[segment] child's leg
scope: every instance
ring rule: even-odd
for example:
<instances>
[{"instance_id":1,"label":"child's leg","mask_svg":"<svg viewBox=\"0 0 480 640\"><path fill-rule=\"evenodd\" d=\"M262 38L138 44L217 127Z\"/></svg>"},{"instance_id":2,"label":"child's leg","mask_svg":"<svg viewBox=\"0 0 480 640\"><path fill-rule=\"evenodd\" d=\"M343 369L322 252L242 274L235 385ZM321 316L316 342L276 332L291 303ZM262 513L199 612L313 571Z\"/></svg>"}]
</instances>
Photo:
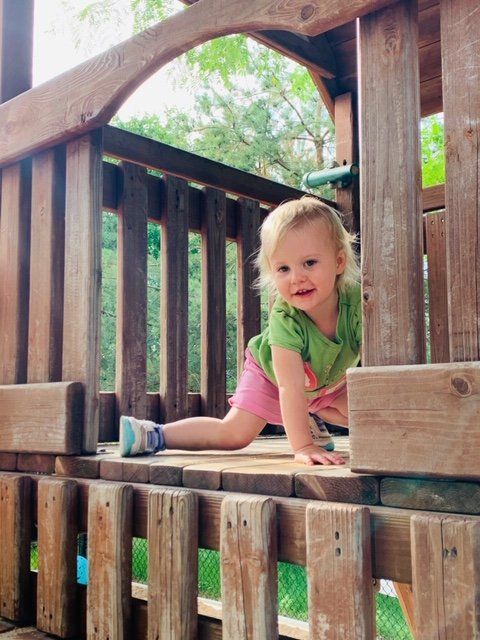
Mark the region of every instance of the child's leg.
<instances>
[{"instance_id":1,"label":"child's leg","mask_svg":"<svg viewBox=\"0 0 480 640\"><path fill-rule=\"evenodd\" d=\"M318 415L325 421L332 424L348 427L348 397L346 387L344 392L337 396L330 406L321 409L315 412Z\"/></svg>"}]
</instances>

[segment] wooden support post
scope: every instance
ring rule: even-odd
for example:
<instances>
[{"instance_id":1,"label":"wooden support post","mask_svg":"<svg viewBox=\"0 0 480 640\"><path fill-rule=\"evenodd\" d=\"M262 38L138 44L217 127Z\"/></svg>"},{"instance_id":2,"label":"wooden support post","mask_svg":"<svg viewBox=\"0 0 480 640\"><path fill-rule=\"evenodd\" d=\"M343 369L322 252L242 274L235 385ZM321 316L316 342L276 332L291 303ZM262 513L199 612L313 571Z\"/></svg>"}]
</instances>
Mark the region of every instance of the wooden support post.
<instances>
[{"instance_id":1,"label":"wooden support post","mask_svg":"<svg viewBox=\"0 0 480 640\"><path fill-rule=\"evenodd\" d=\"M274 640L278 638L277 595L277 567L275 505L269 498L236 495L224 498L221 507L220 542L223 616L223 637L239 640Z\"/></svg>"},{"instance_id":2,"label":"wooden support post","mask_svg":"<svg viewBox=\"0 0 480 640\"><path fill-rule=\"evenodd\" d=\"M82 448L85 453L95 453L98 439L99 422L100 310L101 260L101 208L102 186L102 151L101 130L68 143L66 157L65 266L64 295L63 356L62 379L81 381L85 386L85 401L83 443Z\"/></svg>"},{"instance_id":3,"label":"wooden support post","mask_svg":"<svg viewBox=\"0 0 480 640\"><path fill-rule=\"evenodd\" d=\"M0 548L2 552L2 559L0 563L0 616L16 622L26 622L28 618L28 602L30 579L30 533L31 529L30 495L31 485L30 478L25 476L5 475L0 475Z\"/></svg>"},{"instance_id":4,"label":"wooden support post","mask_svg":"<svg viewBox=\"0 0 480 640\"><path fill-rule=\"evenodd\" d=\"M237 365L237 378L243 372L244 354L249 339L260 333L260 293L254 291L254 283L256 276L253 259L259 243L260 211L259 203L252 200L242 199L237 202L239 207L237 219L237 254L238 276L237 286L238 304Z\"/></svg>"},{"instance_id":5,"label":"wooden support post","mask_svg":"<svg viewBox=\"0 0 480 640\"><path fill-rule=\"evenodd\" d=\"M189 216L189 189L187 181L171 176L165 176L165 206L162 216L163 220L162 233L161 336L161 355L160 394L162 398L163 418L164 422L185 418L188 414L188 248Z\"/></svg>"},{"instance_id":6,"label":"wooden support post","mask_svg":"<svg viewBox=\"0 0 480 640\"><path fill-rule=\"evenodd\" d=\"M202 279L201 364L201 406L202 415L223 418L226 410L226 243L226 193L208 188L204 192L202 219Z\"/></svg>"},{"instance_id":7,"label":"wooden support post","mask_svg":"<svg viewBox=\"0 0 480 640\"><path fill-rule=\"evenodd\" d=\"M42 478L38 485L38 543L39 565L37 584L37 612L36 625L38 629L63 638L69 638L75 635L76 630L77 572L76 562L78 525L77 520L77 485L74 480Z\"/></svg>"},{"instance_id":8,"label":"wooden support post","mask_svg":"<svg viewBox=\"0 0 480 640\"><path fill-rule=\"evenodd\" d=\"M117 421L120 415L133 415L139 418L146 418L147 400L146 370L147 360L146 348L147 336L147 170L134 164L125 162L121 164L123 186L119 209L118 224L117 326L116 363L116 375Z\"/></svg>"},{"instance_id":9,"label":"wooden support post","mask_svg":"<svg viewBox=\"0 0 480 640\"><path fill-rule=\"evenodd\" d=\"M440 0L442 55L443 100L445 123L447 238L447 255L449 310L450 356L453 361L480 360L480 236L478 224L480 209L480 69L478 62L480 55L480 14L477 0Z\"/></svg>"},{"instance_id":10,"label":"wooden support post","mask_svg":"<svg viewBox=\"0 0 480 640\"><path fill-rule=\"evenodd\" d=\"M416 515L411 519L413 588L416 616L416 640L430 640L434 638L480 638L480 523L476 521L468 521L461 518L436 516Z\"/></svg>"},{"instance_id":11,"label":"wooden support post","mask_svg":"<svg viewBox=\"0 0 480 640\"><path fill-rule=\"evenodd\" d=\"M131 637L130 633L132 534L132 515L133 491L130 485L106 483L91 485L89 489L88 522L88 538L89 582L87 590L87 640L127 640Z\"/></svg>"},{"instance_id":12,"label":"wooden support post","mask_svg":"<svg viewBox=\"0 0 480 640\"><path fill-rule=\"evenodd\" d=\"M335 127L336 161L340 166L358 163L358 129L356 119L356 111L352 93L346 93L335 97L335 112L334 117ZM336 201L338 210L342 213L344 225L350 232L355 233L360 230L359 183L357 176L349 187L336 189Z\"/></svg>"},{"instance_id":13,"label":"wooden support post","mask_svg":"<svg viewBox=\"0 0 480 640\"><path fill-rule=\"evenodd\" d=\"M328 640L375 640L375 627L369 510L365 507L330 503L318 503L310 502L306 510L306 537L307 571L309 586L309 611L310 637Z\"/></svg>"},{"instance_id":14,"label":"wooden support post","mask_svg":"<svg viewBox=\"0 0 480 640\"><path fill-rule=\"evenodd\" d=\"M148 587L149 600L148 619L148 640L160 638L167 640L193 640L197 638L198 547L198 509L197 498L191 491L154 490L149 494L148 507L148 534L149 556Z\"/></svg>"}]
</instances>

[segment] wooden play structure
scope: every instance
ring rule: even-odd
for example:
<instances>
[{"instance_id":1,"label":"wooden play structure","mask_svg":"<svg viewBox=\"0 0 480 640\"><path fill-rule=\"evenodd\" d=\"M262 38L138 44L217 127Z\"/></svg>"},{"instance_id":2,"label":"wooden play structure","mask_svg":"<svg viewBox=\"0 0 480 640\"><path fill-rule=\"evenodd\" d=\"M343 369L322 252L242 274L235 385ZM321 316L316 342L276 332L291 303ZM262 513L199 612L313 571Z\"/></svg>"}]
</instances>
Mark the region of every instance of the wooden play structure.
<instances>
[{"instance_id":1,"label":"wooden play structure","mask_svg":"<svg viewBox=\"0 0 480 640\"><path fill-rule=\"evenodd\" d=\"M416 640L480 638L480 210L480 9L477 0L238 0L199 0L184 11L42 85L30 89L33 0L0 0L0 637L38 640L53 637L97 640L296 639L375 639L373 578L393 580ZM351 438L338 438L338 448L351 463L344 468L308 468L292 463L284 440L260 440L241 452L188 454L172 450L161 456L122 460L103 442L116 441L118 416L123 413L165 420L188 415L222 415L225 410L225 240L238 245L238 353L260 326L260 302L250 289L254 276L249 258L256 246L258 225L272 206L300 192L108 126L120 105L151 74L183 52L214 37L243 31L307 66L335 122L338 164L360 163L360 183L337 191L336 203L353 229L361 227L364 316L363 367L348 372ZM119 215L116 393L99 393L99 347L102 209ZM162 285L161 324L162 375L159 393L146 393L147 220L162 225ZM187 393L188 231L202 234L202 378L200 395ZM445 119L446 184L422 191L419 134L420 117L442 111ZM306 566L309 580L308 624L277 617L277 560ZM197 548L221 550L222 602L197 598ZM132 584L132 537L149 539L149 584ZM76 584L77 537L87 532L89 585ZM427 255L431 364L426 365L423 257ZM30 569L30 548L38 543L38 572Z\"/></svg>"}]
</instances>

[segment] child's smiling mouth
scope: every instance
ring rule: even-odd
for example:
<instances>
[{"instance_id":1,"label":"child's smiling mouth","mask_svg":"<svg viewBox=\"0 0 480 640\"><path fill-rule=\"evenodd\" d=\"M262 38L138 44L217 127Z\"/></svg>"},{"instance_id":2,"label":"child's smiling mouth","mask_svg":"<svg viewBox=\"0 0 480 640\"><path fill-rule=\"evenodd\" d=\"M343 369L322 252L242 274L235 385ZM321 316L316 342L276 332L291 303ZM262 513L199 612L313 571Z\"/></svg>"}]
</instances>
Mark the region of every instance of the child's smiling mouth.
<instances>
[{"instance_id":1,"label":"child's smiling mouth","mask_svg":"<svg viewBox=\"0 0 480 640\"><path fill-rule=\"evenodd\" d=\"M313 293L314 289L301 289L297 291L294 295L302 297L305 297Z\"/></svg>"}]
</instances>

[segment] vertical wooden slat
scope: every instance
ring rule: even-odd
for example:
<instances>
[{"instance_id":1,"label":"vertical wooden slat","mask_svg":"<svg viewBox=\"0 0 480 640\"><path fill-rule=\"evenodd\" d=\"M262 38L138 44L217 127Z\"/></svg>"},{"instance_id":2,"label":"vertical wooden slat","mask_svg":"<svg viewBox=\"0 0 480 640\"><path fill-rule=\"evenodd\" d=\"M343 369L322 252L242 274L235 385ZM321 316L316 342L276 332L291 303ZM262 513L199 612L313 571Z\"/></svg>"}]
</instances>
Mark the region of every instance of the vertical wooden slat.
<instances>
[{"instance_id":1,"label":"vertical wooden slat","mask_svg":"<svg viewBox=\"0 0 480 640\"><path fill-rule=\"evenodd\" d=\"M30 258L30 283L27 382L61 381L63 302L64 248L65 198L65 167L64 148L42 152L33 158L32 167L31 253Z\"/></svg>"},{"instance_id":2,"label":"vertical wooden slat","mask_svg":"<svg viewBox=\"0 0 480 640\"><path fill-rule=\"evenodd\" d=\"M120 484L106 483L93 485L89 487L88 531L89 584L87 590L87 640L129 640L130 636L132 529L132 503L133 491L131 486Z\"/></svg>"},{"instance_id":3,"label":"vertical wooden slat","mask_svg":"<svg viewBox=\"0 0 480 640\"><path fill-rule=\"evenodd\" d=\"M64 291L63 358L62 379L82 382L85 386L85 402L83 444L83 452L94 453L97 445L99 424L99 381L101 253L101 205L102 183L102 144L101 131L97 131L67 143L66 160L65 262Z\"/></svg>"},{"instance_id":4,"label":"vertical wooden slat","mask_svg":"<svg viewBox=\"0 0 480 640\"><path fill-rule=\"evenodd\" d=\"M148 640L156 640L160 638L167 640L194 640L197 636L198 544L198 512L197 497L191 492L183 490L156 490L149 493L148 510L148 534L149 556L148 587L149 600L148 615Z\"/></svg>"},{"instance_id":5,"label":"vertical wooden slat","mask_svg":"<svg viewBox=\"0 0 480 640\"><path fill-rule=\"evenodd\" d=\"M226 193L213 189L207 188L204 192L202 216L202 298L201 343L201 404L202 416L223 417L226 409L226 264Z\"/></svg>"},{"instance_id":6,"label":"vertical wooden slat","mask_svg":"<svg viewBox=\"0 0 480 640\"><path fill-rule=\"evenodd\" d=\"M358 129L356 119L356 111L352 93L346 93L336 97L334 106L335 110L335 130L336 162L341 166L358 162ZM347 187L336 189L336 201L338 210L342 213L344 225L350 232L358 232L360 223L359 208L359 180L355 178L351 185Z\"/></svg>"},{"instance_id":7,"label":"vertical wooden slat","mask_svg":"<svg viewBox=\"0 0 480 640\"><path fill-rule=\"evenodd\" d=\"M26 382L27 369L28 333L29 267L31 163L27 160L3 169L0 210L0 380L0 384L13 384Z\"/></svg>"},{"instance_id":8,"label":"vertical wooden slat","mask_svg":"<svg viewBox=\"0 0 480 640\"><path fill-rule=\"evenodd\" d=\"M447 284L445 212L427 214L425 218L425 233L427 254L428 274L431 359L431 363L445 363L450 361L449 354L448 310L447 297Z\"/></svg>"},{"instance_id":9,"label":"vertical wooden slat","mask_svg":"<svg viewBox=\"0 0 480 640\"><path fill-rule=\"evenodd\" d=\"M187 181L171 176L165 176L165 207L162 230L161 336L161 353L160 394L162 398L163 421L171 421L185 417L188 412L188 277L189 188Z\"/></svg>"},{"instance_id":10,"label":"vertical wooden slat","mask_svg":"<svg viewBox=\"0 0 480 640\"><path fill-rule=\"evenodd\" d=\"M120 201L118 223L118 286L116 370L117 418L121 415L134 415L139 418L146 418L146 358L147 296L147 173L146 169L137 165L125 162L121 164L123 177L123 189Z\"/></svg>"},{"instance_id":11,"label":"vertical wooden slat","mask_svg":"<svg viewBox=\"0 0 480 640\"><path fill-rule=\"evenodd\" d=\"M39 481L38 488L38 548L39 566L37 584L37 614L36 625L38 629L63 638L71 638L76 632L76 554L78 528L77 517L77 483L71 480L44 478Z\"/></svg>"},{"instance_id":12,"label":"vertical wooden slat","mask_svg":"<svg viewBox=\"0 0 480 640\"><path fill-rule=\"evenodd\" d=\"M309 585L309 607L310 637L328 640L374 640L375 636L373 588L369 508L342 504L318 503L308 503L306 515L307 570Z\"/></svg>"},{"instance_id":13,"label":"vertical wooden slat","mask_svg":"<svg viewBox=\"0 0 480 640\"><path fill-rule=\"evenodd\" d=\"M478 222L480 214L480 57L480 13L477 0L440 0L442 56L443 103L445 123L447 237L447 259L448 277L450 356L452 361L480 360L480 227Z\"/></svg>"},{"instance_id":14,"label":"vertical wooden slat","mask_svg":"<svg viewBox=\"0 0 480 640\"><path fill-rule=\"evenodd\" d=\"M272 640L278 638L277 595L277 566L275 505L270 498L237 495L224 498L221 507L221 529L220 533L223 637L238 640Z\"/></svg>"},{"instance_id":15,"label":"vertical wooden slat","mask_svg":"<svg viewBox=\"0 0 480 640\"><path fill-rule=\"evenodd\" d=\"M260 293L254 289L254 283L256 276L254 265L254 256L259 244L260 208L258 201L242 199L238 201L237 232L237 246L238 280L237 284L238 304L237 351L237 376L239 377L243 370L244 358L244 353L249 340L260 332Z\"/></svg>"},{"instance_id":16,"label":"vertical wooden slat","mask_svg":"<svg viewBox=\"0 0 480 640\"><path fill-rule=\"evenodd\" d=\"M0 103L4 102L29 89L32 85L33 30L34 14L34 0L0 0Z\"/></svg>"},{"instance_id":17,"label":"vertical wooden slat","mask_svg":"<svg viewBox=\"0 0 480 640\"><path fill-rule=\"evenodd\" d=\"M476 521L468 521L461 518L423 515L411 517L412 575L415 610L416 640L467 638L480 638L480 523Z\"/></svg>"},{"instance_id":18,"label":"vertical wooden slat","mask_svg":"<svg viewBox=\"0 0 480 640\"><path fill-rule=\"evenodd\" d=\"M28 596L30 573L30 529L31 525L30 502L30 491L31 487L30 478L23 476L0 476L0 547L2 551L2 558L0 564L0 615L13 621L20 622L26 621L28 614Z\"/></svg>"},{"instance_id":19,"label":"vertical wooden slat","mask_svg":"<svg viewBox=\"0 0 480 640\"><path fill-rule=\"evenodd\" d=\"M359 47L361 151L362 267L364 310L363 362L368 365L411 364L425 362L425 350L422 259L423 245L421 206L419 126L418 17L416 0L405 0L362 18L359 22Z\"/></svg>"}]
</instances>

